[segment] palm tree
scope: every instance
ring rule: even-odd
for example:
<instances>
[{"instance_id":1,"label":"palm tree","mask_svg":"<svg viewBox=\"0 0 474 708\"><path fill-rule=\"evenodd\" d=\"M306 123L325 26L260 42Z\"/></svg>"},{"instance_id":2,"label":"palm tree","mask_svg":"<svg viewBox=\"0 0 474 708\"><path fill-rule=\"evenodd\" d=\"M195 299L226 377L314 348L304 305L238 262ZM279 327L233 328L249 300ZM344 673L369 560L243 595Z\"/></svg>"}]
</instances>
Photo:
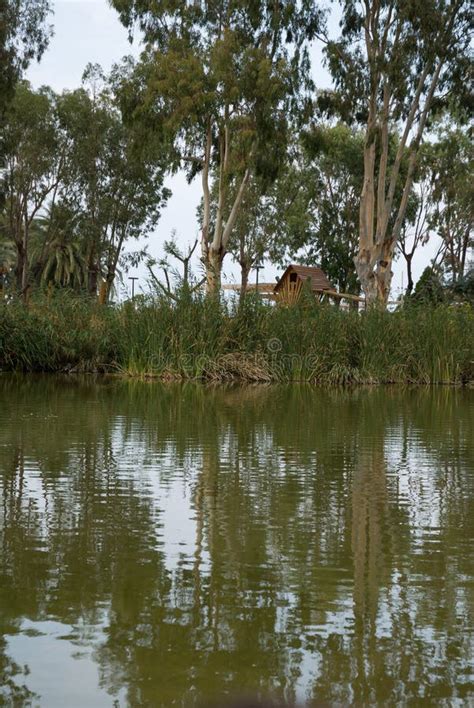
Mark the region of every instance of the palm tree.
<instances>
[{"instance_id":1,"label":"palm tree","mask_svg":"<svg viewBox=\"0 0 474 708\"><path fill-rule=\"evenodd\" d=\"M32 231L32 271L37 274L40 285L52 284L58 287L70 287L78 290L85 284L87 271L85 258L82 252L82 240L78 231L79 221L78 216L67 205L59 204L51 208L42 216L35 220Z\"/></svg>"},{"instance_id":2,"label":"palm tree","mask_svg":"<svg viewBox=\"0 0 474 708\"><path fill-rule=\"evenodd\" d=\"M80 245L75 241L65 238L63 233L48 244L46 251L46 259L42 270L40 282L43 285L50 283L63 288L67 286L77 289L84 285L86 277L86 265L85 260L81 252Z\"/></svg>"}]
</instances>

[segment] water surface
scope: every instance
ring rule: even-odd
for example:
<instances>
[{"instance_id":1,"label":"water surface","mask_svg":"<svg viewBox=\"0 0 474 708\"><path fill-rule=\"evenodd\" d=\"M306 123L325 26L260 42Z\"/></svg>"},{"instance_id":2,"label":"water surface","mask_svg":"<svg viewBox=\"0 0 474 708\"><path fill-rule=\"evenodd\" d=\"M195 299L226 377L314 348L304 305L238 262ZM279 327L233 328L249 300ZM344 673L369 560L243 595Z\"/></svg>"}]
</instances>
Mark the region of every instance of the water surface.
<instances>
[{"instance_id":1,"label":"water surface","mask_svg":"<svg viewBox=\"0 0 474 708\"><path fill-rule=\"evenodd\" d=\"M79 708L97 706L205 706L238 695L271 696L290 704L465 705L474 695L473 645L474 435L474 392L447 388L423 389L384 388L330 391L298 386L211 388L198 385L170 385L74 378L0 376L0 704Z\"/></svg>"}]
</instances>

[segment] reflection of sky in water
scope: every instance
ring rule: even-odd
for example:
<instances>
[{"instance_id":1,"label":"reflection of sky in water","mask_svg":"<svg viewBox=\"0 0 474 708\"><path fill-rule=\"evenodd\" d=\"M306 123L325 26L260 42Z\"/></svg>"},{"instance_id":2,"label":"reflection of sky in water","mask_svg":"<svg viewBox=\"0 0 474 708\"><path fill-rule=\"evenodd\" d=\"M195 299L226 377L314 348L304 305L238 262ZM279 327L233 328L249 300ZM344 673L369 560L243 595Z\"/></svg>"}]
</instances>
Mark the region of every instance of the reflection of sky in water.
<instances>
[{"instance_id":1,"label":"reflection of sky in water","mask_svg":"<svg viewBox=\"0 0 474 708\"><path fill-rule=\"evenodd\" d=\"M54 621L31 622L27 619L23 620L18 634L8 637L7 650L20 666L28 666L29 674L22 677L22 682L37 696L48 696L47 708L101 708L114 705L114 700L120 705L125 705L125 689L111 696L101 684L99 669L94 659L94 647L107 639L104 631L107 625L107 616L105 611L103 621L100 625L89 626L78 624L73 626ZM44 705L41 700L33 698L31 704L35 706Z\"/></svg>"},{"instance_id":2,"label":"reflection of sky in water","mask_svg":"<svg viewBox=\"0 0 474 708\"><path fill-rule=\"evenodd\" d=\"M193 486L202 464L203 451L193 450L180 464L176 464L176 451L172 439L158 453L141 440L141 428L138 422L128 425L128 436L124 439L121 419L117 416L112 436L112 457L117 465L117 472L122 479L133 479L141 493L150 497L158 514L156 529L157 547L163 555L167 570L172 574L180 565L192 563L197 552L196 545L197 524L193 502ZM19 666L28 665L30 673L24 681L30 690L40 695L48 693L48 706L105 706L124 697L124 688L112 698L100 684L99 670L94 660L94 647L105 641L108 618L105 609L102 622L94 626L66 625L53 621L32 622L24 619L18 634L8 637L8 651ZM416 553L418 540L426 543L428 534L434 544L439 533L441 494L432 468L438 463L418 442L416 435L409 440L402 459L402 444L397 431L392 430L385 440L386 477L396 480L398 502L408 510L413 543L412 552ZM354 620L353 597L349 595L335 598L333 610L313 614L319 617L319 622L308 624L300 637L301 647L292 651L291 663L297 676L295 687L297 701L305 701L310 695L311 687L321 674L320 653L303 645L316 637L347 636L353 634ZM245 469L246 457L242 461L242 473L255 473L270 460L277 465L274 476L284 479L286 471L299 469L298 450L289 451L275 446L271 436L260 429L256 441L260 455L255 469ZM36 461L25 459L25 481L24 494L40 516L43 539L47 540L48 506L52 503L39 475ZM375 632L378 638L391 638L394 631L394 610L400 598L400 573L395 569L387 593L380 595ZM283 635L299 599L290 592L284 595L277 609L275 629ZM221 435L219 447L221 472L235 460L235 438L228 429ZM440 639L430 626L422 629L423 641L432 645L435 653ZM207 548L199 550L199 571L204 575L210 571L210 557ZM354 584L352 578L343 579L344 569L334 568L337 584L344 593ZM306 467L317 469L317 454L315 450L306 460ZM273 563L285 562L270 545L268 556ZM300 509L304 515L311 513L311 501L302 499ZM414 592L410 619L416 624L416 597ZM81 680L81 700L77 701L77 681ZM70 464L74 464L75 451L71 450ZM256 510L262 500L254 496ZM260 599L253 597L250 601L258 606ZM67 470L62 481L68 485ZM466 598L457 597L461 604Z\"/></svg>"},{"instance_id":3,"label":"reflection of sky in water","mask_svg":"<svg viewBox=\"0 0 474 708\"><path fill-rule=\"evenodd\" d=\"M290 439L285 447L279 444L270 426L256 425L250 440L241 446L238 434L228 425L221 425L215 437L216 465L222 478L237 471L252 509L254 528L264 527L261 570L265 570L284 589L275 593L274 631L283 644L291 637L287 650L288 672L294 676L293 689L299 702L308 699L315 683L324 679L323 647L335 636L345 643L354 640L358 612L373 613L373 634L381 644L389 645L400 630L399 617L404 612L413 633L409 641L420 641L434 673L446 663L450 638L426 621L420 625L420 594L430 582L440 548L451 481L440 473L440 462L435 446L431 450L416 428L403 428L403 418L387 427L380 453L386 481L386 498L381 505L379 530L382 535L393 508L408 521L408 547L397 549L397 522L389 518L392 537L379 539L379 545L391 544L391 570L384 577L379 568L385 546L374 560L374 570L364 569L366 608L357 610L354 567L337 562L337 551L343 531L351 528L350 505L356 478L367 470L357 470L357 458L370 442L359 437L359 447L341 469L344 483L342 492L337 477L324 489L334 525L319 526L314 496L301 494L301 488L286 486L289 478L317 486L320 469L338 452L306 445L303 453ZM180 573L197 571L203 584L211 577L213 568L209 529L214 490L204 484L198 501L198 484L209 454L205 441L194 437L186 450L178 450L175 439L160 439L160 430L136 418L117 415L111 425L106 459L97 454L97 474L105 474L108 464L122 485L120 494L127 494L127 483L133 485L134 493L152 506L154 550L158 550L173 588L167 602L185 610L174 622L189 623L189 596L184 602L178 591ZM32 692L48 696L48 706L105 706L126 701L126 678L117 680L117 689L112 696L94 655L98 647L107 643L111 609L105 602L94 625L69 625L50 619L35 622L23 618L16 634L7 634L7 654L21 666L28 665L31 674L17 676ZM45 462L25 455L22 505L36 512L38 548L47 553L55 518L50 512L59 498L75 498L71 470L80 469L83 451L79 441L69 447L54 490L47 480ZM453 609L447 620L469 617L469 576L452 567L449 575L459 580L449 589ZM285 517L287 528L269 517L269 502L262 479L270 468L270 482L295 506L291 516ZM322 588L313 587L313 605L304 608L305 626L297 623L302 599L298 592L302 562L319 573ZM244 621L248 609L265 608L268 601L265 580L250 588L239 588L241 606L234 610L234 618ZM306 555L296 555L293 546L285 547L285 534L297 536L299 532L316 533L319 546L306 549ZM218 633L220 651L235 652L237 639L223 612ZM145 647L154 644L148 625L137 626L136 643ZM411 569L409 557L422 553L429 567L418 574ZM81 508L65 508L66 525L72 530L79 519ZM473 672L466 667L458 682L473 680ZM362 484L362 490L370 490L370 475ZM199 520L199 503L204 511L204 522ZM225 550L219 560L226 566ZM76 700L79 683L82 697ZM233 583L230 574L224 582ZM330 600L323 594L330 589Z\"/></svg>"}]
</instances>

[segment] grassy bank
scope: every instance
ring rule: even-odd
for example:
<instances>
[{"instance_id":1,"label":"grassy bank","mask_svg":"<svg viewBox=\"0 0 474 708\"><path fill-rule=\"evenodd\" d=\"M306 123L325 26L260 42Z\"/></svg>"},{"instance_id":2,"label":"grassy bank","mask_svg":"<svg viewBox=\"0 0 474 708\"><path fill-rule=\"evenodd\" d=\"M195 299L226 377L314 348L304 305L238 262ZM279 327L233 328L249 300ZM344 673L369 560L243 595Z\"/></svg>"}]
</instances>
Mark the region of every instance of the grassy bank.
<instances>
[{"instance_id":1,"label":"grassy bank","mask_svg":"<svg viewBox=\"0 0 474 708\"><path fill-rule=\"evenodd\" d=\"M127 303L120 307L102 307L83 299L63 296L31 302L28 309L20 303L0 304L0 369L30 371L109 371L131 376L214 380L277 381L305 381L327 384L380 383L466 383L474 380L474 312L470 307L411 308L392 313L374 311L360 314L339 311L332 307L309 304L287 309L268 306L250 297L241 311L203 299L171 306L165 301Z\"/></svg>"}]
</instances>

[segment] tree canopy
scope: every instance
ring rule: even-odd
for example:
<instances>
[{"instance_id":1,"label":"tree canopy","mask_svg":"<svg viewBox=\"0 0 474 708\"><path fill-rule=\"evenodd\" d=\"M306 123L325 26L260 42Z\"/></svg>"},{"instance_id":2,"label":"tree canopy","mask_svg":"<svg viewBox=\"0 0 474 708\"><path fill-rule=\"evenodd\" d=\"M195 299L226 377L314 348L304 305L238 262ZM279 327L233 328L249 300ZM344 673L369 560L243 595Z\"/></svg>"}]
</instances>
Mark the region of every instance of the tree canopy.
<instances>
[{"instance_id":1,"label":"tree canopy","mask_svg":"<svg viewBox=\"0 0 474 708\"><path fill-rule=\"evenodd\" d=\"M139 122L170 147L174 165L185 165L189 181L200 173L202 183L201 256L207 272L208 291L214 291L219 287L221 268L244 196L252 176L272 182L286 156L286 148L291 121L308 103L311 80L307 42L313 38L322 21L322 13L313 2L306 0L296 3L285 0L277 4L210 1L199 3L155 3L151 6L134 0L113 0L122 21L130 30L136 22L143 33L146 44L141 60L131 71L123 91L125 109L132 119ZM210 227L211 191L215 194L215 216L212 232ZM217 184L213 191L211 181Z\"/></svg>"},{"instance_id":2,"label":"tree canopy","mask_svg":"<svg viewBox=\"0 0 474 708\"><path fill-rule=\"evenodd\" d=\"M139 59L124 58L107 77L98 65L87 65L81 86L58 94L46 86L35 91L21 76L30 61L41 56L50 37L48 0L0 0L0 99L3 202L0 217L0 271L3 281L25 296L31 287L71 287L107 301L121 268L138 264L147 254L142 242L133 253L126 253L127 243L153 233L169 195L165 179L179 171L201 185L201 202L197 214L201 260L208 294L219 293L224 259L228 253L240 264L243 296L254 263L268 258L283 267L293 260L320 266L340 292L364 293L368 305L386 305L390 292L394 257L401 255L406 261L409 294L414 290L413 265L415 252L429 242L440 246L431 267L446 282L463 284L471 268L473 209L469 76L473 64L469 41L472 20L466 0L334 0L332 5L341 24L338 32L329 37L328 7L310 0L282 0L277 3L241 0L154 1L110 0L130 35L138 33L143 46ZM312 48L322 41L325 61L332 78L332 88L322 90ZM177 258L187 263L188 255L175 243Z\"/></svg>"},{"instance_id":3,"label":"tree canopy","mask_svg":"<svg viewBox=\"0 0 474 708\"><path fill-rule=\"evenodd\" d=\"M51 8L50 0L0 0L0 118L13 95L16 84L31 61L35 59L39 60L47 47L51 32L51 28L47 23Z\"/></svg>"},{"instance_id":4,"label":"tree canopy","mask_svg":"<svg viewBox=\"0 0 474 708\"><path fill-rule=\"evenodd\" d=\"M364 179L360 202L359 231L359 244L355 262L359 279L369 302L386 302L390 290L392 261L406 215L420 148L432 115L448 104L465 103L467 99L465 75L471 63L470 48L470 30L472 23L470 4L465 0L367 0L362 3L343 0L340 38L327 43L326 56L336 89L335 105L347 121L359 121L365 126ZM394 156L389 155L389 134L396 129L399 133L398 148ZM401 178L401 164L406 151L408 162L406 175ZM397 213L392 225L389 218L395 207ZM402 188L398 199L395 192L401 184Z\"/></svg>"},{"instance_id":5,"label":"tree canopy","mask_svg":"<svg viewBox=\"0 0 474 708\"><path fill-rule=\"evenodd\" d=\"M6 112L4 135L5 147L5 214L2 220L2 239L12 243L16 252L15 273L17 291L24 293L35 281L82 287L91 294L99 292L103 302L109 297L125 241L148 234L155 227L170 191L163 187L164 167L138 143L133 132L125 126L116 107L106 78L98 67L90 66L85 73L83 87L58 95L48 89L33 90L27 82L20 83Z\"/></svg>"}]
</instances>

